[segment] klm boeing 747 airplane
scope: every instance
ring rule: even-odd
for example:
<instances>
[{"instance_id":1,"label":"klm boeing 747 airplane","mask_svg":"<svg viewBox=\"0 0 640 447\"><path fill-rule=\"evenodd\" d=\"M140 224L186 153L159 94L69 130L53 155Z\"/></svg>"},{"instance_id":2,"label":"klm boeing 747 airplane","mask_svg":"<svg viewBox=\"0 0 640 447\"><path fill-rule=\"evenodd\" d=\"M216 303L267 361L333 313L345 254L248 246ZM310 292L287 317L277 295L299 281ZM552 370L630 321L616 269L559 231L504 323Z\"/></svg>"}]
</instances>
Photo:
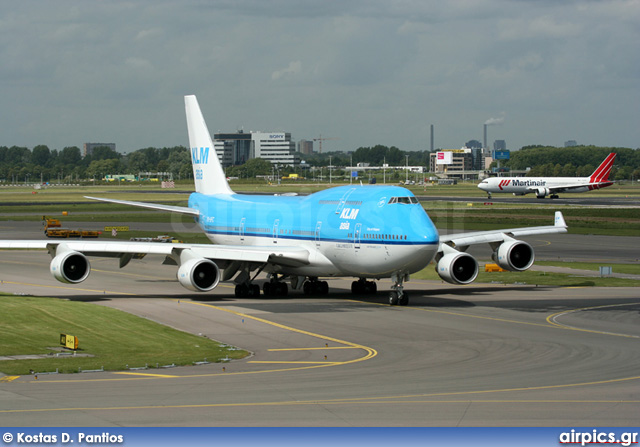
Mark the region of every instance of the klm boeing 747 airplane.
<instances>
[{"instance_id":1,"label":"klm boeing 747 airplane","mask_svg":"<svg viewBox=\"0 0 640 447\"><path fill-rule=\"evenodd\" d=\"M125 266L138 254L165 254L165 262L176 265L178 282L190 291L209 292L222 281L234 281L236 297L259 296L260 288L254 279L263 272L268 274L261 290L267 296L286 296L290 287L308 294L328 294L328 284L322 277L353 276L352 292L359 295L377 292L377 278L392 278L389 304L408 305L409 297L402 284L435 259L439 276L448 283L465 285L474 281L478 273L478 262L466 250L470 245L488 243L493 251L493 258L502 268L513 271L524 271L534 263L534 250L529 244L514 238L526 235L567 232L561 212L556 212L554 225L537 227L478 232L441 236L416 198L408 189L395 186L340 186L305 196L271 196L236 194L231 190L217 156L208 130L195 96L185 96L185 103L189 140L196 189L185 207L89 197L93 199L190 215L194 217L213 244L160 244L140 242L100 241L0 241L0 248L46 248L51 256L50 272L60 282L76 284L86 280L91 270L89 256L117 257L121 268Z\"/></svg>"}]
</instances>

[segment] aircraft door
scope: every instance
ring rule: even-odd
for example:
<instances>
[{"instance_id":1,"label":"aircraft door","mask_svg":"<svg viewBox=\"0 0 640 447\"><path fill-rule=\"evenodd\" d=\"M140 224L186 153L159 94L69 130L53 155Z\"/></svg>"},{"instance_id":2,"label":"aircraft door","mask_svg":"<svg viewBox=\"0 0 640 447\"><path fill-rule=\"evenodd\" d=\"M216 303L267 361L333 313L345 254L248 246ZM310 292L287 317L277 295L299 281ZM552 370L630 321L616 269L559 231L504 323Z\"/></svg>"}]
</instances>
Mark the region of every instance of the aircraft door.
<instances>
[{"instance_id":1,"label":"aircraft door","mask_svg":"<svg viewBox=\"0 0 640 447\"><path fill-rule=\"evenodd\" d=\"M355 227L354 236L354 246L355 250L359 250L360 249L361 241L361 229L362 225L361 223L357 223Z\"/></svg>"},{"instance_id":2,"label":"aircraft door","mask_svg":"<svg viewBox=\"0 0 640 447\"><path fill-rule=\"evenodd\" d=\"M340 200L337 209L336 208L335 214L339 215L342 211L346 203L348 198L355 190L355 188L351 188L346 192Z\"/></svg>"},{"instance_id":3,"label":"aircraft door","mask_svg":"<svg viewBox=\"0 0 640 447\"><path fill-rule=\"evenodd\" d=\"M240 238L241 242L244 243L245 230L245 226L246 218L243 217L240 222L239 230Z\"/></svg>"},{"instance_id":4,"label":"aircraft door","mask_svg":"<svg viewBox=\"0 0 640 447\"><path fill-rule=\"evenodd\" d=\"M316 225L315 232L315 241L316 247L319 247L320 245L320 233L322 222L320 221L318 221Z\"/></svg>"},{"instance_id":5,"label":"aircraft door","mask_svg":"<svg viewBox=\"0 0 640 447\"><path fill-rule=\"evenodd\" d=\"M274 221L273 230L273 243L276 244L277 244L278 240L279 224L279 219L277 219Z\"/></svg>"}]
</instances>

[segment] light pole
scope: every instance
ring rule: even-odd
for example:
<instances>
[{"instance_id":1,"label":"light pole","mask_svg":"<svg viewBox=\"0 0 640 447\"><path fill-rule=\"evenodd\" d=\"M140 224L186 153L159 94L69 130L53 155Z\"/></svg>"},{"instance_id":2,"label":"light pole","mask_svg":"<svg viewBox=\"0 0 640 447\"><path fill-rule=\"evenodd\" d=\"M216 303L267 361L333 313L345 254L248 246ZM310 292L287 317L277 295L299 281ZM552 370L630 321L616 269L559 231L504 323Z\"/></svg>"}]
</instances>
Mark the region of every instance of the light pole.
<instances>
[{"instance_id":1,"label":"light pole","mask_svg":"<svg viewBox=\"0 0 640 447\"><path fill-rule=\"evenodd\" d=\"M332 182L332 156L330 156L329 159L330 159L329 166L329 171L330 185Z\"/></svg>"},{"instance_id":2,"label":"light pole","mask_svg":"<svg viewBox=\"0 0 640 447\"><path fill-rule=\"evenodd\" d=\"M405 186L408 182L408 155L405 155L406 160L405 171L406 169L406 173Z\"/></svg>"},{"instance_id":3,"label":"light pole","mask_svg":"<svg viewBox=\"0 0 640 447\"><path fill-rule=\"evenodd\" d=\"M383 159L383 184L386 184L386 155Z\"/></svg>"}]
</instances>

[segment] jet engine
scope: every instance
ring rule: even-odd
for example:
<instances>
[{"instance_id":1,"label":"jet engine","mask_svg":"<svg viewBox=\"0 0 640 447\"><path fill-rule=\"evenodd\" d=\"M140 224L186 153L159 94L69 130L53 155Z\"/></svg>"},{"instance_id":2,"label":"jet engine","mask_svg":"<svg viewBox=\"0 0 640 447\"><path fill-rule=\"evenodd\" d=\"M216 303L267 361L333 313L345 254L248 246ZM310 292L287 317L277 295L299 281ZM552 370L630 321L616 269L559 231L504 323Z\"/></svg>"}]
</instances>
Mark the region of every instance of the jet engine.
<instances>
[{"instance_id":1,"label":"jet engine","mask_svg":"<svg viewBox=\"0 0 640 447\"><path fill-rule=\"evenodd\" d=\"M535 258L533 249L530 244L523 241L508 238L496 248L492 255L492 259L502 268L509 271L524 271L530 268L533 263Z\"/></svg>"},{"instance_id":2,"label":"jet engine","mask_svg":"<svg viewBox=\"0 0 640 447\"><path fill-rule=\"evenodd\" d=\"M437 262L436 270L439 276L444 280L451 284L462 285L468 284L474 281L478 274L478 263L474 257L466 253L461 252L452 248L446 248L444 256Z\"/></svg>"},{"instance_id":3,"label":"jet engine","mask_svg":"<svg viewBox=\"0 0 640 447\"><path fill-rule=\"evenodd\" d=\"M90 264L86 256L79 252L73 251L64 251L53 258L50 265L50 270L55 279L61 282L75 284L84 281L88 276L90 272Z\"/></svg>"},{"instance_id":4,"label":"jet engine","mask_svg":"<svg viewBox=\"0 0 640 447\"><path fill-rule=\"evenodd\" d=\"M191 258L182 263L178 269L177 276L179 281L182 286L192 291L199 292L207 292L212 290L218 285L220 278L220 270L216 264L210 260L202 258Z\"/></svg>"},{"instance_id":5,"label":"jet engine","mask_svg":"<svg viewBox=\"0 0 640 447\"><path fill-rule=\"evenodd\" d=\"M535 191L537 198L543 198L548 195L550 194L550 189L545 187L539 187L535 189Z\"/></svg>"}]
</instances>

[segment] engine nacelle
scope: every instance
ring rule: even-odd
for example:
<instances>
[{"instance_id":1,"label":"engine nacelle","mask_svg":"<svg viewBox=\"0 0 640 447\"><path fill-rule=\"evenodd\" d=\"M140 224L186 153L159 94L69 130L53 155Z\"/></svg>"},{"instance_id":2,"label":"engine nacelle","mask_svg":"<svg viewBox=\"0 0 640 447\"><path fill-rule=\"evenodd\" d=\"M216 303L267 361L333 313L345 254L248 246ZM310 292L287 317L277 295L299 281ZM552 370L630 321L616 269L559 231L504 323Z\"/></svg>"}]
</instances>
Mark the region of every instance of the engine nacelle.
<instances>
[{"instance_id":1,"label":"engine nacelle","mask_svg":"<svg viewBox=\"0 0 640 447\"><path fill-rule=\"evenodd\" d=\"M218 285L220 278L220 270L216 264L210 260L202 258L191 258L182 263L178 269L177 276L179 281L182 286L192 291L199 292L207 292L212 290Z\"/></svg>"},{"instance_id":2,"label":"engine nacelle","mask_svg":"<svg viewBox=\"0 0 640 447\"><path fill-rule=\"evenodd\" d=\"M508 239L499 245L492 255L492 259L503 269L516 272L520 271L524 271L530 268L533 263L535 258L533 248L526 242L513 239Z\"/></svg>"},{"instance_id":3,"label":"engine nacelle","mask_svg":"<svg viewBox=\"0 0 640 447\"><path fill-rule=\"evenodd\" d=\"M550 194L550 189L545 187L537 187L535 191L537 198L543 198L548 195Z\"/></svg>"},{"instance_id":4,"label":"engine nacelle","mask_svg":"<svg viewBox=\"0 0 640 447\"><path fill-rule=\"evenodd\" d=\"M478 274L478 264L474 256L452 249L437 262L436 270L439 276L444 280L451 284L462 285L468 284L474 281Z\"/></svg>"},{"instance_id":5,"label":"engine nacelle","mask_svg":"<svg viewBox=\"0 0 640 447\"><path fill-rule=\"evenodd\" d=\"M53 258L50 265L50 270L55 279L61 282L75 284L84 281L89 275L91 269L89 261L82 253L74 251L64 251Z\"/></svg>"}]
</instances>

